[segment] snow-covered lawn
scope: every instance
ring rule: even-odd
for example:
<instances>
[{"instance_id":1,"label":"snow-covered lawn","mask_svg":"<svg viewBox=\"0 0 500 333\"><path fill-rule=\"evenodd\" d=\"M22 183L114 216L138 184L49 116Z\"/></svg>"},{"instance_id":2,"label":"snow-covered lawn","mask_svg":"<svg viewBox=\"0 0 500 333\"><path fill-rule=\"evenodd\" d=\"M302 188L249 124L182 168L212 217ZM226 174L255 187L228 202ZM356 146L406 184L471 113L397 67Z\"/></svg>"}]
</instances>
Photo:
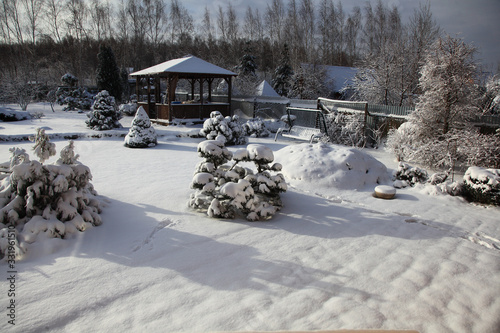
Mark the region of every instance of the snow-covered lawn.
<instances>
[{"instance_id":1,"label":"snow-covered lawn","mask_svg":"<svg viewBox=\"0 0 500 333\"><path fill-rule=\"evenodd\" d=\"M397 164L385 151L363 150L360 155L340 146L312 146L294 141L249 138L250 143L264 144L274 150L275 162L281 163L290 188L280 196L285 207L268 222L212 219L187 207L194 170L200 160L195 151L200 140L181 135L196 128L192 126L155 126L159 145L146 149L128 149L122 144L133 117L122 118L123 129L97 133L85 127L86 114L51 112L49 105L29 105L28 111L44 111L43 119L0 124L0 136L33 136L37 127L44 127L47 134L81 134L74 144L81 162L91 168L94 188L107 203L101 215L103 223L70 239L51 239L31 244L25 259L16 262L16 325L11 327L6 307L9 303L6 262L1 263L0 303L3 308L0 331L35 332L195 332L210 331L368 329L413 329L422 332L499 332L500 322L500 208L469 204L460 198L439 194L436 188L420 186L398 190L394 200L377 199L372 195L378 178L383 185L392 183L379 163L364 153L374 156L391 171ZM12 146L24 147L31 154L32 142L0 142L0 162L8 161ZM67 143L66 139L54 139L58 153ZM114 134L110 137L91 138L95 134ZM301 161L293 151L304 153ZM349 161L346 169L338 161Z\"/></svg>"}]
</instances>

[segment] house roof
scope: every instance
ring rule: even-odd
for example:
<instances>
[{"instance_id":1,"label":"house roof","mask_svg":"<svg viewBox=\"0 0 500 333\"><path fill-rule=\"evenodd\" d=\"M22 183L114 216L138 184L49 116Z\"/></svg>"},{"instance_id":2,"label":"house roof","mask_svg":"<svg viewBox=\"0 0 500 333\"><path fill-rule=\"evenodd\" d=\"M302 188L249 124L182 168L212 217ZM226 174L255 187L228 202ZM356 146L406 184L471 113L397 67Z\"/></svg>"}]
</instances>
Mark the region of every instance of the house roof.
<instances>
[{"instance_id":1,"label":"house roof","mask_svg":"<svg viewBox=\"0 0 500 333\"><path fill-rule=\"evenodd\" d=\"M230 76L235 76L238 74L210 63L194 56L188 56L183 58L173 59L139 71L129 74L133 76L154 75L164 73L175 73L198 74Z\"/></svg>"},{"instance_id":2,"label":"house roof","mask_svg":"<svg viewBox=\"0 0 500 333\"><path fill-rule=\"evenodd\" d=\"M257 86L256 91L256 96L263 96L276 97L280 97L280 96L265 79Z\"/></svg>"}]
</instances>

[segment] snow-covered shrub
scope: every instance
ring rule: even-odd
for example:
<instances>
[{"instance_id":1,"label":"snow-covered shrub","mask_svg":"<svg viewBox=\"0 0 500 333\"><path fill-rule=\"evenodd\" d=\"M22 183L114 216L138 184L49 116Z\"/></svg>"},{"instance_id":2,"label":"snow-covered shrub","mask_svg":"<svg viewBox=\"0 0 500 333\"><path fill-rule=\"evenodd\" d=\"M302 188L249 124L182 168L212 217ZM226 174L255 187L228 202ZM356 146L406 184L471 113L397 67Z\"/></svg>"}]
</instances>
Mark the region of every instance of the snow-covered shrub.
<instances>
[{"instance_id":1,"label":"snow-covered shrub","mask_svg":"<svg viewBox=\"0 0 500 333\"><path fill-rule=\"evenodd\" d=\"M68 105L62 109L65 111L80 110L88 110L91 108L93 97L85 88L73 88L59 87L55 93L58 105Z\"/></svg>"},{"instance_id":2,"label":"snow-covered shrub","mask_svg":"<svg viewBox=\"0 0 500 333\"><path fill-rule=\"evenodd\" d=\"M465 174L464 179L463 194L469 201L478 202L489 204L500 205L500 169L489 169L477 167L469 167Z\"/></svg>"},{"instance_id":3,"label":"snow-covered shrub","mask_svg":"<svg viewBox=\"0 0 500 333\"><path fill-rule=\"evenodd\" d=\"M243 124L243 128L246 136L257 137L267 137L271 134L269 130L267 129L265 124L263 120L259 117L247 120L247 122Z\"/></svg>"},{"instance_id":4,"label":"snow-covered shrub","mask_svg":"<svg viewBox=\"0 0 500 333\"><path fill-rule=\"evenodd\" d=\"M31 119L31 115L28 112L24 111L19 111L11 109L6 107L0 106L0 121L9 122L14 121L18 121Z\"/></svg>"},{"instance_id":5,"label":"snow-covered shrub","mask_svg":"<svg viewBox=\"0 0 500 333\"><path fill-rule=\"evenodd\" d=\"M208 140L223 140L226 145L238 145L245 144L246 140L243 128L238 122L239 118L237 115L230 117L229 116L225 117L218 111L214 111L210 113L210 118L206 119L203 125L203 129L200 131L200 135Z\"/></svg>"},{"instance_id":6,"label":"snow-covered shrub","mask_svg":"<svg viewBox=\"0 0 500 333\"><path fill-rule=\"evenodd\" d=\"M70 141L69 145L60 151L61 157L55 163L44 165L37 161L31 161L28 155L24 149L14 148L10 149L12 155L10 163L10 175L0 181L0 254L3 258L7 253L9 257L15 256L19 257L27 251L29 245L37 240L41 241L46 238L65 238L72 234L101 224L101 204L90 181L92 177L89 168L77 161L78 155L74 154L74 142Z\"/></svg>"},{"instance_id":7,"label":"snow-covered shrub","mask_svg":"<svg viewBox=\"0 0 500 333\"><path fill-rule=\"evenodd\" d=\"M281 149L275 153L276 158L282 163L283 167L282 172L290 184L301 188L305 188L309 191L330 193L339 190L359 190L364 189L368 186L371 190L375 184L383 184L390 180L390 175L385 165L373 157L359 149L323 143L314 144L306 143L290 145Z\"/></svg>"},{"instance_id":8,"label":"snow-covered shrub","mask_svg":"<svg viewBox=\"0 0 500 333\"><path fill-rule=\"evenodd\" d=\"M192 194L188 203L190 207L204 211L211 217L222 218L233 218L240 214L252 221L271 218L282 206L279 194L286 191L287 186L282 174L271 175L271 171L281 171L281 164L268 165L274 161L272 150L265 146L256 144L238 150L233 154L225 147L223 142L219 140L205 140L198 145L198 153L204 160L198 164L190 187L197 191ZM258 170L255 174L251 169L242 167L236 164L244 162L254 162ZM232 166L225 164L231 160L235 160Z\"/></svg>"},{"instance_id":9,"label":"snow-covered shrub","mask_svg":"<svg viewBox=\"0 0 500 333\"><path fill-rule=\"evenodd\" d=\"M41 128L37 128L37 132L34 137L32 137L29 139L35 143L33 149L35 154L39 159L42 164L45 161L56 154L55 145L54 143L49 142L49 137L45 134L45 130Z\"/></svg>"},{"instance_id":10,"label":"snow-covered shrub","mask_svg":"<svg viewBox=\"0 0 500 333\"><path fill-rule=\"evenodd\" d=\"M131 128L126 136L124 141L126 146L132 148L141 148L154 147L157 143L157 135L146 112L142 106L137 110L137 113L133 120L131 124Z\"/></svg>"},{"instance_id":11,"label":"snow-covered shrub","mask_svg":"<svg viewBox=\"0 0 500 333\"><path fill-rule=\"evenodd\" d=\"M428 180L428 176L427 172L423 169L417 167L413 167L406 163L400 162L397 169L394 174L396 181L399 181L397 187L413 186L418 183L423 183Z\"/></svg>"},{"instance_id":12,"label":"snow-covered shrub","mask_svg":"<svg viewBox=\"0 0 500 333\"><path fill-rule=\"evenodd\" d=\"M65 73L61 78L61 82L68 86L72 87L76 85L78 82L78 78L70 73Z\"/></svg>"},{"instance_id":13,"label":"snow-covered shrub","mask_svg":"<svg viewBox=\"0 0 500 333\"><path fill-rule=\"evenodd\" d=\"M353 113L353 114L342 112L335 112L327 115L325 118L327 129L329 136L329 141L335 144L340 144L348 146L357 147L363 146L365 141L364 134L364 119L362 114Z\"/></svg>"},{"instance_id":14,"label":"snow-covered shrub","mask_svg":"<svg viewBox=\"0 0 500 333\"><path fill-rule=\"evenodd\" d=\"M136 113L138 109L137 107L137 103L129 103L125 104L121 104L119 107L119 112L128 116L134 116Z\"/></svg>"},{"instance_id":15,"label":"snow-covered shrub","mask_svg":"<svg viewBox=\"0 0 500 333\"><path fill-rule=\"evenodd\" d=\"M122 127L119 121L121 115L117 111L114 97L109 95L109 94L106 90L102 90L95 98L94 103L92 107L93 110L88 114L89 119L86 120L87 126L95 130L109 130L115 128L120 128Z\"/></svg>"}]
</instances>

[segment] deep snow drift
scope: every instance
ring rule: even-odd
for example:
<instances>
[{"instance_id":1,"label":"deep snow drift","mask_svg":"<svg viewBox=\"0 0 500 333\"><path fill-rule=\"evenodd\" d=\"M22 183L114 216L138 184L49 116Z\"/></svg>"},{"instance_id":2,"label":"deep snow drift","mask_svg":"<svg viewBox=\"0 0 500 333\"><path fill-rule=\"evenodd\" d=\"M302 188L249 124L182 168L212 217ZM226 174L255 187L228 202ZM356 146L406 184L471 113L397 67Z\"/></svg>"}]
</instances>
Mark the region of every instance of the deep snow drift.
<instances>
[{"instance_id":1,"label":"deep snow drift","mask_svg":"<svg viewBox=\"0 0 500 333\"><path fill-rule=\"evenodd\" d=\"M96 132L85 127L86 114L52 112L49 106L29 105L29 112L36 108L46 114L42 119L0 124L0 138L32 136L38 127L43 127L50 136L54 134L57 152L68 143L63 136L78 136L74 143L80 161L91 168L94 188L106 203L101 214L103 224L66 239L50 239L32 244L24 260L16 262L16 326L7 323L6 308L9 301L6 262L0 263L2 317L0 331L34 332L147 331L153 332L251 330L402 329L414 329L423 332L498 332L500 307L500 208L470 204L461 199L442 194L433 187L420 185L398 190L394 200L377 199L372 195L378 179L381 184L390 184L380 163L365 156L367 152L385 165L389 174L398 164L384 151L362 150L362 160L341 156L345 146L312 146L294 141L250 138L249 143L265 144L274 151L274 162L281 163L289 188L281 197L284 207L270 221L216 220L196 212L187 206L194 167L200 162L195 149L201 140L187 137L194 127L174 126L167 127L155 126L159 145L146 149L128 149L122 144L132 117L120 120L124 128L106 131L106 137L94 138ZM9 141L0 143L0 163L10 158L9 147L18 146L29 151L34 143ZM325 181L311 179L315 173L307 163L324 163L319 169ZM309 151L311 157L292 155L292 151ZM324 149L328 159L322 160L315 151ZM334 186L330 179L337 178L343 186ZM243 146L229 147L234 152ZM332 176L342 170L342 177ZM348 161L352 169L342 166ZM294 170L286 170L295 163Z\"/></svg>"}]
</instances>

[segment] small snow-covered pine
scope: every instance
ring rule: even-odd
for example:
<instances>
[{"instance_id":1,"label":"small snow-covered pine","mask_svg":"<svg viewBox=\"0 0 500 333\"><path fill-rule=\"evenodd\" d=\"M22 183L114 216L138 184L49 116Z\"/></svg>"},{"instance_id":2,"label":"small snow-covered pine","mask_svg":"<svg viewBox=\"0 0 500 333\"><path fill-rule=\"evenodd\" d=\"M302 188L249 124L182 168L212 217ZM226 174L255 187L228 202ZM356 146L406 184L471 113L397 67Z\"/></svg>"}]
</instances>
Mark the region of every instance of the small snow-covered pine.
<instances>
[{"instance_id":1,"label":"small snow-covered pine","mask_svg":"<svg viewBox=\"0 0 500 333\"><path fill-rule=\"evenodd\" d=\"M129 131L124 140L125 146L132 148L143 148L152 147L156 146L157 142L157 135L153 126L152 128L151 122L146 112L142 106L140 106L132 122L131 127Z\"/></svg>"},{"instance_id":2,"label":"small snow-covered pine","mask_svg":"<svg viewBox=\"0 0 500 333\"><path fill-rule=\"evenodd\" d=\"M122 128L121 124L119 123L120 115L117 111L114 97L109 95L109 94L105 89L96 96L91 112L88 113L88 119L86 121L87 126L92 129L97 130L109 130L115 128Z\"/></svg>"},{"instance_id":3,"label":"small snow-covered pine","mask_svg":"<svg viewBox=\"0 0 500 333\"><path fill-rule=\"evenodd\" d=\"M52 156L56 154L55 145L54 143L49 142L49 136L45 132L44 128L37 128L37 132L34 137L32 137L29 139L35 143L33 149L35 154L39 159L41 163L42 163L48 159Z\"/></svg>"},{"instance_id":4,"label":"small snow-covered pine","mask_svg":"<svg viewBox=\"0 0 500 333\"><path fill-rule=\"evenodd\" d=\"M222 141L218 140L209 140L201 142L198 146L198 153L204 160L197 165L191 186L195 191L187 204L191 207L206 212L208 216L218 218L232 218L242 215L252 221L271 218L282 206L279 194L286 191L287 187L283 174L272 175L269 171L280 171L282 166L278 163L268 166L274 159L272 150L265 146L256 144L238 150L233 154L227 150ZM249 168L238 166L238 162L254 162L258 170L256 174ZM233 159L232 165L224 163L230 162L231 158Z\"/></svg>"},{"instance_id":5,"label":"small snow-covered pine","mask_svg":"<svg viewBox=\"0 0 500 333\"><path fill-rule=\"evenodd\" d=\"M238 123L239 118L238 116L228 117L230 116L225 117L218 111L214 111L210 113L210 118L206 119L203 125L203 129L200 131L200 135L204 137L208 140L222 140L225 145L240 145L246 143L245 132L241 125Z\"/></svg>"},{"instance_id":6,"label":"small snow-covered pine","mask_svg":"<svg viewBox=\"0 0 500 333\"><path fill-rule=\"evenodd\" d=\"M90 181L92 177L89 168L77 161L79 155L75 155L73 141L61 151L61 157L55 163L44 165L37 161L31 161L24 149L11 148L10 175L0 181L0 254L1 258L6 255L20 257L29 249L29 244L47 238L66 238L70 235L101 224L101 203Z\"/></svg>"}]
</instances>

